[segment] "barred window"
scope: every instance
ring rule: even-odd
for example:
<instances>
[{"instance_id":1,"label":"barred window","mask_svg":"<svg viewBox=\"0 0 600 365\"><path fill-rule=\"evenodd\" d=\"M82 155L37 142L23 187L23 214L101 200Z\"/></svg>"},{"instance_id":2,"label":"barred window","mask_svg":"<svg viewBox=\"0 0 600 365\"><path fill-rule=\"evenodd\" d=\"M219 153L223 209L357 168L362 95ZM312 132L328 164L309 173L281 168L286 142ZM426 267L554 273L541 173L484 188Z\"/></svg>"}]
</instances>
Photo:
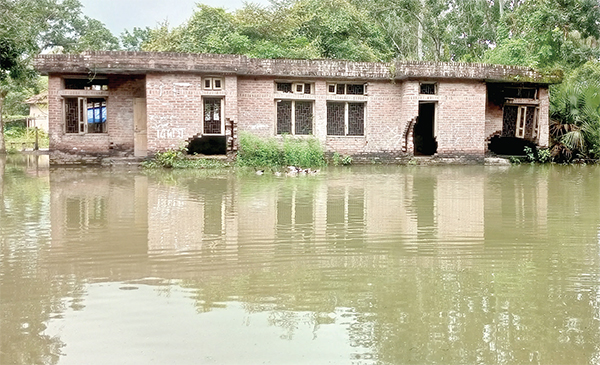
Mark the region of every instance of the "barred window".
<instances>
[{"instance_id":1,"label":"barred window","mask_svg":"<svg viewBox=\"0 0 600 365\"><path fill-rule=\"evenodd\" d=\"M346 103L341 103L327 102L327 135L345 135L345 107Z\"/></svg>"},{"instance_id":2,"label":"barred window","mask_svg":"<svg viewBox=\"0 0 600 365\"><path fill-rule=\"evenodd\" d=\"M364 135L364 115L365 111L364 109L365 103L348 103L348 135L355 136L360 136Z\"/></svg>"},{"instance_id":3,"label":"barred window","mask_svg":"<svg viewBox=\"0 0 600 365\"><path fill-rule=\"evenodd\" d=\"M291 134L292 128L292 101L286 100L279 100L277 103L277 134Z\"/></svg>"},{"instance_id":4,"label":"barred window","mask_svg":"<svg viewBox=\"0 0 600 365\"><path fill-rule=\"evenodd\" d=\"M346 93L349 95L363 95L364 93L364 89L365 89L364 85L360 84L348 84L346 88Z\"/></svg>"},{"instance_id":5,"label":"barred window","mask_svg":"<svg viewBox=\"0 0 600 365\"><path fill-rule=\"evenodd\" d=\"M203 134L222 134L222 98L204 98L204 105Z\"/></svg>"},{"instance_id":6,"label":"barred window","mask_svg":"<svg viewBox=\"0 0 600 365\"><path fill-rule=\"evenodd\" d=\"M291 93L292 93L292 83L285 83L280 82L276 83L276 90L280 92Z\"/></svg>"},{"instance_id":7,"label":"barred window","mask_svg":"<svg viewBox=\"0 0 600 365\"><path fill-rule=\"evenodd\" d=\"M365 109L365 103L339 102L327 102L327 134L334 136L364 136Z\"/></svg>"},{"instance_id":8,"label":"barred window","mask_svg":"<svg viewBox=\"0 0 600 365\"><path fill-rule=\"evenodd\" d=\"M431 95L436 95L437 93L437 83L433 83L429 82L430 83L421 83L420 86L420 94Z\"/></svg>"},{"instance_id":9,"label":"barred window","mask_svg":"<svg viewBox=\"0 0 600 365\"><path fill-rule=\"evenodd\" d=\"M107 133L107 128L106 124L107 118L107 99L102 97L96 98L76 97L78 98L65 98L63 106L65 129L65 133L75 133L79 134L94 133Z\"/></svg>"},{"instance_id":10,"label":"barred window","mask_svg":"<svg viewBox=\"0 0 600 365\"><path fill-rule=\"evenodd\" d=\"M366 95L366 84L345 84L341 83L339 84L331 83L327 85L327 91L329 94L346 95Z\"/></svg>"},{"instance_id":11,"label":"barred window","mask_svg":"<svg viewBox=\"0 0 600 365\"><path fill-rule=\"evenodd\" d=\"M295 82L294 83L290 82L276 82L276 91L285 93L308 94L312 94L312 83Z\"/></svg>"},{"instance_id":12,"label":"barred window","mask_svg":"<svg viewBox=\"0 0 600 365\"><path fill-rule=\"evenodd\" d=\"M277 134L311 135L313 131L313 101L287 100L277 100Z\"/></svg>"}]
</instances>

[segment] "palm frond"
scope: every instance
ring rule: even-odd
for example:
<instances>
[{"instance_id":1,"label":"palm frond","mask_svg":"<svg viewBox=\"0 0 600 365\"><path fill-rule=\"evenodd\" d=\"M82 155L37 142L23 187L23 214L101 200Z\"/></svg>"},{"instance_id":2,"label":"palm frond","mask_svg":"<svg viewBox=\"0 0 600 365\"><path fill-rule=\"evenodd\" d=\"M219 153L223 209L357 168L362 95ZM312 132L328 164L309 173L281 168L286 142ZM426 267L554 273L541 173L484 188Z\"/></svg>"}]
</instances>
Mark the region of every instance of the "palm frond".
<instances>
[{"instance_id":1,"label":"palm frond","mask_svg":"<svg viewBox=\"0 0 600 365\"><path fill-rule=\"evenodd\" d=\"M561 143L571 150L575 150L583 152L585 151L586 142L585 137L583 132L579 129L580 130L576 130L570 131L562 136L560 139Z\"/></svg>"}]
</instances>

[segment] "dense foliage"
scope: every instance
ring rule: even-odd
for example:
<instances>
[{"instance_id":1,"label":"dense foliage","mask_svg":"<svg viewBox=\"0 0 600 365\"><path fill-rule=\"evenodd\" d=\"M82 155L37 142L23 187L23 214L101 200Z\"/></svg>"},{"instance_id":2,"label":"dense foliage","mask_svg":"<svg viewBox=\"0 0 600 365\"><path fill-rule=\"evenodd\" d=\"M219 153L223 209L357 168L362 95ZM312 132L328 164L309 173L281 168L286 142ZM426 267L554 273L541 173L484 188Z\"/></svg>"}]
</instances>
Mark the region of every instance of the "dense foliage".
<instances>
[{"instance_id":1,"label":"dense foliage","mask_svg":"<svg viewBox=\"0 0 600 365\"><path fill-rule=\"evenodd\" d=\"M284 136L282 143L275 138L265 139L260 138L248 133L241 133L239 141L239 150L236 162L239 166L277 169L287 166L294 166L302 168L319 167L326 164L324 157L324 151L318 140L314 137L297 139L291 136Z\"/></svg>"},{"instance_id":2,"label":"dense foliage","mask_svg":"<svg viewBox=\"0 0 600 365\"><path fill-rule=\"evenodd\" d=\"M175 149L156 153L151 159L142 162L142 166L149 169L156 168L172 168L176 169L187 168L213 169L226 167L227 163L218 160L208 159L199 159L192 156L188 156L186 149L173 150Z\"/></svg>"}]
</instances>

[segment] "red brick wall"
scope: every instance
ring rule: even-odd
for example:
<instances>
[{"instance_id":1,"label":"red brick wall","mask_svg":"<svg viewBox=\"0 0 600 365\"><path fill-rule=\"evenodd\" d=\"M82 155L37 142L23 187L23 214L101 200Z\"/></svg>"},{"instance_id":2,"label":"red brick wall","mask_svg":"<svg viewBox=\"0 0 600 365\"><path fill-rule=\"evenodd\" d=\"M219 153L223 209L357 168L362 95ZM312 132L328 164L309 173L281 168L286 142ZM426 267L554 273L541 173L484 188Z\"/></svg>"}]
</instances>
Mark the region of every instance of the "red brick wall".
<instances>
[{"instance_id":1,"label":"red brick wall","mask_svg":"<svg viewBox=\"0 0 600 365\"><path fill-rule=\"evenodd\" d=\"M482 157L486 150L485 137L485 128L486 86L484 82L470 81L445 81L438 84L438 93L439 99L437 108L436 125L438 149L437 154L441 156L450 155L469 155Z\"/></svg>"},{"instance_id":2,"label":"red brick wall","mask_svg":"<svg viewBox=\"0 0 600 365\"><path fill-rule=\"evenodd\" d=\"M276 132L275 125L276 118L275 97L274 93L275 89L274 79L268 78L254 78L240 77L237 84L238 88L237 92L238 102L238 127L239 131L247 131L261 137L270 137L274 136Z\"/></svg>"},{"instance_id":3,"label":"red brick wall","mask_svg":"<svg viewBox=\"0 0 600 365\"><path fill-rule=\"evenodd\" d=\"M402 112L402 84L385 81L379 82L369 82L367 88L367 96L356 96L334 97L326 94L326 100L365 101L366 103L365 136L326 136L326 147L329 152L337 152L341 154L373 154L382 153L401 154L404 128L407 121ZM326 102L325 102L318 122L322 124L323 132L326 135Z\"/></svg>"},{"instance_id":4,"label":"red brick wall","mask_svg":"<svg viewBox=\"0 0 600 365\"><path fill-rule=\"evenodd\" d=\"M184 146L195 136L203 133L203 97L223 98L223 109L221 115L223 119L229 118L236 121L238 117L237 92L237 77L221 77L223 90L204 90L202 81L204 77L209 77L213 75L183 74L148 74L146 86L148 135L148 149L149 153L170 149L175 149Z\"/></svg>"},{"instance_id":5,"label":"red brick wall","mask_svg":"<svg viewBox=\"0 0 600 365\"><path fill-rule=\"evenodd\" d=\"M144 97L144 76L110 76L108 80L107 113L107 133L67 134L64 129L62 94L65 94L63 77L55 75L49 75L49 118L50 140L50 150L73 153L92 154L106 154L112 151L118 151L125 154L133 153L133 97ZM68 90L68 97L91 96L87 90Z\"/></svg>"},{"instance_id":6,"label":"red brick wall","mask_svg":"<svg viewBox=\"0 0 600 365\"><path fill-rule=\"evenodd\" d=\"M497 132L502 130L503 126L503 112L502 105L497 105L494 101L488 98L486 108L485 133L486 138L488 138L493 134Z\"/></svg>"},{"instance_id":7,"label":"red brick wall","mask_svg":"<svg viewBox=\"0 0 600 365\"><path fill-rule=\"evenodd\" d=\"M133 98L143 98L145 95L145 76L138 76L116 75L109 78L109 97L107 103L107 124L109 137L109 143L113 143L113 148L122 151L133 152L134 145L133 144L134 131L133 118Z\"/></svg>"}]
</instances>

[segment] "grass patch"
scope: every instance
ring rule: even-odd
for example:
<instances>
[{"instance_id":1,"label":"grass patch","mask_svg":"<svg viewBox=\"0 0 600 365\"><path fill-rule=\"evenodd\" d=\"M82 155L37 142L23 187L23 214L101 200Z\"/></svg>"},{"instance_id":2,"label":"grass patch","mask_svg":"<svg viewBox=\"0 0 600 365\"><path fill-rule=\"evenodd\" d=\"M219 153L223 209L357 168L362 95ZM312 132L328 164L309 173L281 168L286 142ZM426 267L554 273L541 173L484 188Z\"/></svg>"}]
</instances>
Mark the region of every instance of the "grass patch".
<instances>
[{"instance_id":1,"label":"grass patch","mask_svg":"<svg viewBox=\"0 0 600 365\"><path fill-rule=\"evenodd\" d=\"M270 138L266 139L257 137L249 133L240 133L239 144L239 149L236 164L243 167L278 169L284 166L295 166L303 168L319 167L325 165L324 151L319 142L315 137L299 138L295 138L291 136L283 136L283 143L274 138Z\"/></svg>"},{"instance_id":2,"label":"grass patch","mask_svg":"<svg viewBox=\"0 0 600 365\"><path fill-rule=\"evenodd\" d=\"M7 148L21 149L24 143L27 148L32 148L35 142L35 128L27 128L20 126L12 126L5 129L5 141ZM39 148L48 148L49 144L49 138L47 133L40 129L38 129L38 142Z\"/></svg>"},{"instance_id":3,"label":"grass patch","mask_svg":"<svg viewBox=\"0 0 600 365\"><path fill-rule=\"evenodd\" d=\"M229 166L227 163L217 160L192 157L187 155L187 151L184 148L179 150L168 150L164 152L157 152L152 159L142 162L142 166L149 169L156 168L166 168L181 169L185 168L190 169L211 169L224 168Z\"/></svg>"}]
</instances>

